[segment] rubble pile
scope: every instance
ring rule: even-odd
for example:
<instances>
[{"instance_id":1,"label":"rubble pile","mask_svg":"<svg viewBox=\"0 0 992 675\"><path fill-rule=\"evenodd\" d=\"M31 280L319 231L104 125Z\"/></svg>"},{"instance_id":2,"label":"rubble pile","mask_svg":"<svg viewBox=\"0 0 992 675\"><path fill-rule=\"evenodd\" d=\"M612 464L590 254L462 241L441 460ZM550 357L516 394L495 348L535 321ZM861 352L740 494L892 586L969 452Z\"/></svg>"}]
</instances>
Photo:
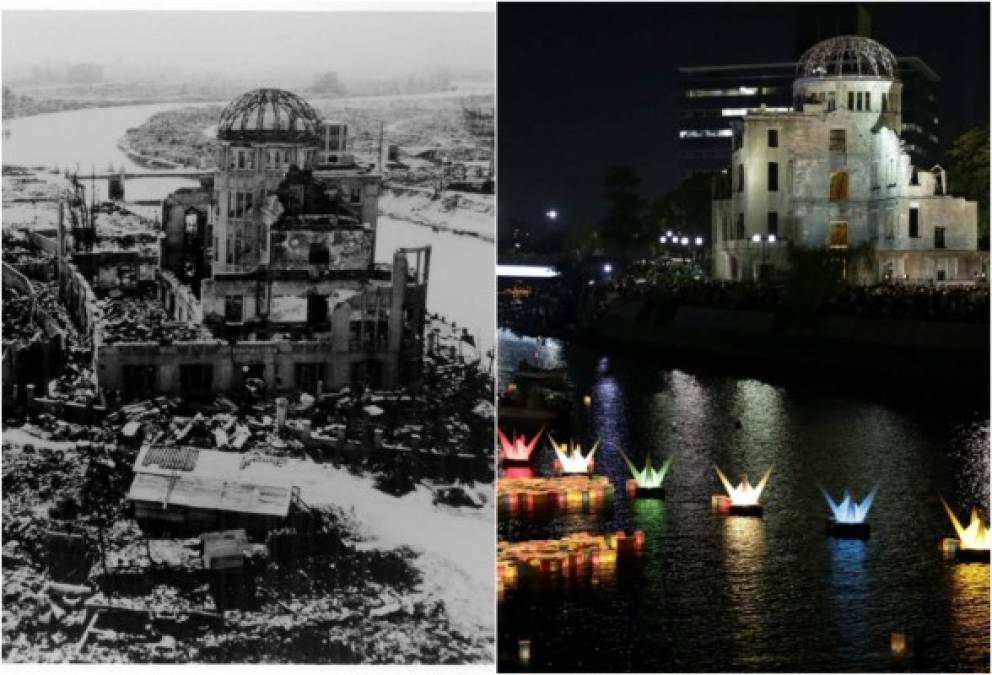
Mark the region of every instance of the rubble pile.
<instances>
[{"instance_id":1,"label":"rubble pile","mask_svg":"<svg viewBox=\"0 0 992 675\"><path fill-rule=\"evenodd\" d=\"M172 321L161 302L152 294L141 296L127 296L109 297L97 302L102 314L100 325L103 344L153 341L162 344L184 341L213 340L214 336L208 329L198 324L189 324Z\"/></svg>"},{"instance_id":2,"label":"rubble pile","mask_svg":"<svg viewBox=\"0 0 992 675\"><path fill-rule=\"evenodd\" d=\"M43 264L48 263L52 260L52 256L36 248L23 237L4 231L2 242L2 260L10 264L19 265L34 264L38 263Z\"/></svg>"},{"instance_id":3,"label":"rubble pile","mask_svg":"<svg viewBox=\"0 0 992 675\"><path fill-rule=\"evenodd\" d=\"M2 335L4 343L14 343L21 345L29 343L40 333L40 329L32 318L35 302L35 298L12 287L4 287L2 316L3 320Z\"/></svg>"}]
</instances>

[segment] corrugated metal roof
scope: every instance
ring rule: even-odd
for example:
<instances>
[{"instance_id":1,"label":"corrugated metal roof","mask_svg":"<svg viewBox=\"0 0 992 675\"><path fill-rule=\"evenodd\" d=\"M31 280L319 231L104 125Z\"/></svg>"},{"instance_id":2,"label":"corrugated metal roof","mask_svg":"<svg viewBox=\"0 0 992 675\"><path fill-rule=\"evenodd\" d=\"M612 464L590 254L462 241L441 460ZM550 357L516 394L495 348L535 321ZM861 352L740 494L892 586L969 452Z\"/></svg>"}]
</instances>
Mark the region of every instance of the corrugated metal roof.
<instances>
[{"instance_id":1,"label":"corrugated metal roof","mask_svg":"<svg viewBox=\"0 0 992 675\"><path fill-rule=\"evenodd\" d=\"M128 500L160 503L164 509L174 506L241 513L254 515L284 517L288 515L291 499L291 488L285 487L267 486L185 475L162 475L137 473L128 494Z\"/></svg>"}]
</instances>

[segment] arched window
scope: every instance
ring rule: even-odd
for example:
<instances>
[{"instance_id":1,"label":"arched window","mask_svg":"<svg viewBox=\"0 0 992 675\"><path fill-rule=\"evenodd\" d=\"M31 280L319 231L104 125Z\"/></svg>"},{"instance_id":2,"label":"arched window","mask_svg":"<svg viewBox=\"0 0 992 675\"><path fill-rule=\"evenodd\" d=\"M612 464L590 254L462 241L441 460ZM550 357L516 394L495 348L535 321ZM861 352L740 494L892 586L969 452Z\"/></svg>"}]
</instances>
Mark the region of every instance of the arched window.
<instances>
[{"instance_id":1,"label":"arched window","mask_svg":"<svg viewBox=\"0 0 992 675\"><path fill-rule=\"evenodd\" d=\"M839 171L831 174L829 189L830 201L834 202L841 201L847 201L849 197L849 178L847 172L843 171Z\"/></svg>"}]
</instances>

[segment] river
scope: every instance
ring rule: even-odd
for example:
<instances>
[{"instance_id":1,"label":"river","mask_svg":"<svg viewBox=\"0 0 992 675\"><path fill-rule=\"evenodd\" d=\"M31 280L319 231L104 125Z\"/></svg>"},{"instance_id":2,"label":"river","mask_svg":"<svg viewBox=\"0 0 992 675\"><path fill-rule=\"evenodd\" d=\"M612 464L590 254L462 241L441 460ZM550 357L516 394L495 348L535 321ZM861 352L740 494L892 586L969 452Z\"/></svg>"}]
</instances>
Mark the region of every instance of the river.
<instances>
[{"instance_id":1,"label":"river","mask_svg":"<svg viewBox=\"0 0 992 675\"><path fill-rule=\"evenodd\" d=\"M546 367L565 366L574 385L577 413L570 432L587 447L599 437L596 471L609 477L617 490L613 508L600 515L571 514L540 523L523 518L500 519L500 537L513 540L556 537L570 531L643 530L646 539L640 564L620 568L614 580L598 588L535 592L509 591L498 616L501 669L516 670L518 640L532 640L530 670L685 671L889 671L891 633L904 632L915 642L919 660L909 660L908 670L989 672L989 565L946 562L937 554L941 538L955 536L939 500L942 496L965 518L973 506L989 519L989 401L960 398L949 391L893 389L886 395L863 393L856 382L840 387L801 377L782 381L685 370L553 340L537 340L499 331L499 378L504 388L521 358ZM868 518L872 532L869 541L831 539L824 532L827 508L818 485L838 496L847 487L860 497L877 483L879 492ZM764 518L720 517L710 511L710 496L723 492L712 468L716 463L736 482L745 471L755 480L767 467L775 467L763 496ZM650 451L656 462L674 456L664 500L628 500L623 487L629 473L618 451L625 450L639 465ZM546 475L551 469L551 449L545 446L535 459L536 470ZM585 393L593 398L588 410L578 405Z\"/></svg>"},{"instance_id":2,"label":"river","mask_svg":"<svg viewBox=\"0 0 992 675\"><path fill-rule=\"evenodd\" d=\"M4 164L70 168L86 173L94 168L103 173L110 166L145 172L150 170L137 164L116 146L128 128L139 126L155 113L180 107L214 105L218 103L175 102L75 110L4 120L3 127L10 134L4 139L2 159ZM406 222L400 219L383 217L379 222L375 258L377 262L391 262L396 247L432 245L432 254L427 309L441 314L470 329L483 352L492 348L495 330L494 245L476 238L459 236ZM166 177L150 179L128 180L126 190L129 201L161 199L181 186L196 185L195 181ZM96 183L97 199L106 193L106 181ZM356 98L337 100L348 104L362 101ZM450 91L435 96L454 96Z\"/></svg>"}]
</instances>

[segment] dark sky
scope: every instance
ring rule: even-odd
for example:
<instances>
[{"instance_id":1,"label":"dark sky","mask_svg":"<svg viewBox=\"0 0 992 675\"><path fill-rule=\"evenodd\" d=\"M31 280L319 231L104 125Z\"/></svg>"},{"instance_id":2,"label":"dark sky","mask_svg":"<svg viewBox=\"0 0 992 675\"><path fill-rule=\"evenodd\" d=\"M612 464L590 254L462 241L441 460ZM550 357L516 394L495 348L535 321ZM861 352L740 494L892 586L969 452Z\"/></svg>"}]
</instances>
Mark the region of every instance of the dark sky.
<instances>
[{"instance_id":1,"label":"dark sky","mask_svg":"<svg viewBox=\"0 0 992 675\"><path fill-rule=\"evenodd\" d=\"M796 4L498 4L498 212L501 226L515 219L527 224L542 222L541 214L551 205L560 209L562 225L600 218L603 176L609 164L629 164L642 175L642 196L651 199L677 185L677 70L678 66L796 61ZM872 35L899 56L921 56L940 76L938 99L944 146L965 129L989 125L989 4L964 4L864 4L871 16Z\"/></svg>"}]
</instances>

